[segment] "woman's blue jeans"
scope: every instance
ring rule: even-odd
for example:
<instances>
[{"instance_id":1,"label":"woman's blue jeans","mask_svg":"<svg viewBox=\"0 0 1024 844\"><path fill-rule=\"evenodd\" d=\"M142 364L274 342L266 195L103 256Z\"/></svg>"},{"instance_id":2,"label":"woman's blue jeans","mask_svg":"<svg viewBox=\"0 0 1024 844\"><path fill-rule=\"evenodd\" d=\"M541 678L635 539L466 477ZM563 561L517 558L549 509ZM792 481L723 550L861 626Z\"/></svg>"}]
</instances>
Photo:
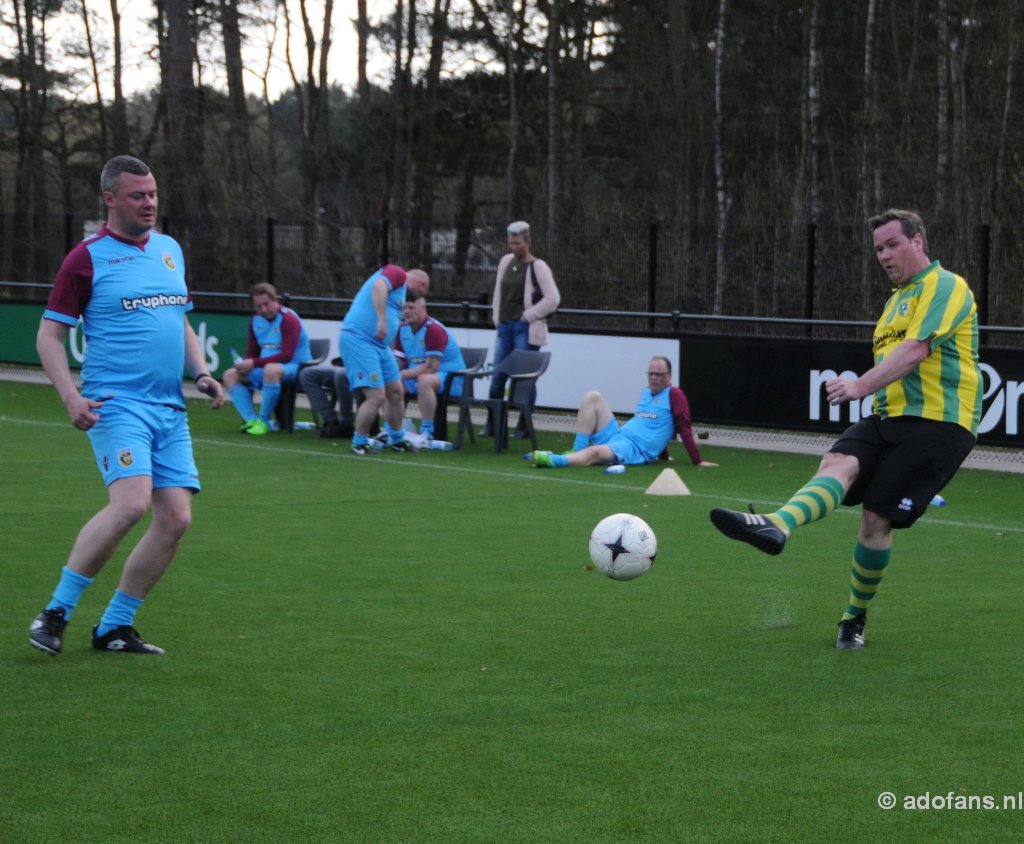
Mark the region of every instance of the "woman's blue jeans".
<instances>
[{"instance_id":1,"label":"woman's blue jeans","mask_svg":"<svg viewBox=\"0 0 1024 844\"><path fill-rule=\"evenodd\" d=\"M494 366L502 361L515 349L520 349L537 351L541 346L529 344L529 324L522 320L498 323L497 336L494 355ZM491 381L489 397L495 399L504 397L507 376L495 376ZM537 391L534 387L531 397L530 407L531 413L535 406Z\"/></svg>"}]
</instances>

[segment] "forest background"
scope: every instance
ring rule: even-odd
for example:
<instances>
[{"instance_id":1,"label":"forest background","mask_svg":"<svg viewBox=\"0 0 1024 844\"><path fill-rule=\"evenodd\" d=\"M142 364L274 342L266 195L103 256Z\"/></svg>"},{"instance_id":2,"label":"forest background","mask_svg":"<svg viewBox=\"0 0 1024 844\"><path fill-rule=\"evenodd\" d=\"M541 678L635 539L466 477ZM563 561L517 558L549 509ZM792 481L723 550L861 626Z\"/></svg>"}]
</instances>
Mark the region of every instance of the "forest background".
<instances>
[{"instance_id":1,"label":"forest background","mask_svg":"<svg viewBox=\"0 0 1024 844\"><path fill-rule=\"evenodd\" d=\"M184 242L193 290L238 292L269 276L291 295L347 297L384 258L429 269L436 298L486 300L510 219L533 223L535 252L553 264L566 306L816 318L873 319L888 289L871 253L866 217L888 206L916 207L928 221L932 257L984 287L987 323L1020 326L1024 309L1019 273L1024 257L1024 112L1019 91L1020 12L1014 0L426 0L376 2L368 13L367 0L158 0L130 5L148 45L153 86L125 85L125 21L115 0L0 0L0 280L49 282L65 250L103 216L97 185L99 168L110 155L129 151L152 165L161 189L161 226ZM354 84L344 88L330 72L338 27L355 27ZM275 91L270 65L287 68L287 84ZM246 48L257 36L268 46L260 59Z\"/></svg>"}]
</instances>

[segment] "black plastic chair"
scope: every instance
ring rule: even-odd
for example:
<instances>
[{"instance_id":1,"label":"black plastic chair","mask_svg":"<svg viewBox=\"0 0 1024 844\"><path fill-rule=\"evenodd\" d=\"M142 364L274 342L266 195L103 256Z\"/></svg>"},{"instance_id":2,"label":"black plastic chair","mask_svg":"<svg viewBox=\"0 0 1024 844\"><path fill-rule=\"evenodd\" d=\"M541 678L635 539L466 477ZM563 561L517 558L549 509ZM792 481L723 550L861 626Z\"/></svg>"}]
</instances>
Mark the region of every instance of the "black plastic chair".
<instances>
[{"instance_id":1,"label":"black plastic chair","mask_svg":"<svg viewBox=\"0 0 1024 844\"><path fill-rule=\"evenodd\" d=\"M294 431L294 420L296 400L300 385L298 374L294 382L282 382L280 395L275 411L275 417L281 430L290 432ZM326 339L310 339L310 349L313 359L300 365L300 371L305 368L319 365L325 361L330 347L330 341Z\"/></svg>"},{"instance_id":2,"label":"black plastic chair","mask_svg":"<svg viewBox=\"0 0 1024 844\"><path fill-rule=\"evenodd\" d=\"M451 391L459 378L462 382L462 395L468 394L472 396L474 380L470 377L481 371L486 361L488 348L461 348L466 368L461 370L448 371L445 383L439 395L435 411L434 422L435 437L440 440L448 440L448 405L460 402L459 396L451 397Z\"/></svg>"},{"instance_id":3,"label":"black plastic chair","mask_svg":"<svg viewBox=\"0 0 1024 844\"><path fill-rule=\"evenodd\" d=\"M492 422L496 453L508 447L508 417L510 408L518 411L534 450L537 446L536 434L532 419L531 400L533 390L539 378L546 370L550 361L551 352L516 349L495 367L464 376L469 386L478 378L507 375L508 397L498 399L476 398L471 385L468 391L464 388L464 393L459 402L460 410L456 442L460 447L464 432L468 430L471 442L475 442L471 414L472 407L482 407L486 409Z\"/></svg>"}]
</instances>

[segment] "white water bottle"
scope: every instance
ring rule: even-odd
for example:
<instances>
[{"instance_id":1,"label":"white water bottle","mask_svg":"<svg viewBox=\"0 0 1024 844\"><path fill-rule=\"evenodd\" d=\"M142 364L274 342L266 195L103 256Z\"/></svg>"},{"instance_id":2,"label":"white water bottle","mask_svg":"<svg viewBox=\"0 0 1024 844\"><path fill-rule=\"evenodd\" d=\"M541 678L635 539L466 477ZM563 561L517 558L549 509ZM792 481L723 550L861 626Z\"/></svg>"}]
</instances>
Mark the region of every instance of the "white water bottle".
<instances>
[{"instance_id":1,"label":"white water bottle","mask_svg":"<svg viewBox=\"0 0 1024 844\"><path fill-rule=\"evenodd\" d=\"M432 439L429 442L429 448L435 450L440 450L447 451L456 449L455 444L447 441Z\"/></svg>"},{"instance_id":2,"label":"white water bottle","mask_svg":"<svg viewBox=\"0 0 1024 844\"><path fill-rule=\"evenodd\" d=\"M621 474L625 473L625 466L621 464L616 464L607 467L604 471L604 474Z\"/></svg>"},{"instance_id":3,"label":"white water bottle","mask_svg":"<svg viewBox=\"0 0 1024 844\"><path fill-rule=\"evenodd\" d=\"M232 360L235 365L241 364L243 361L243 357L232 346L229 350Z\"/></svg>"}]
</instances>

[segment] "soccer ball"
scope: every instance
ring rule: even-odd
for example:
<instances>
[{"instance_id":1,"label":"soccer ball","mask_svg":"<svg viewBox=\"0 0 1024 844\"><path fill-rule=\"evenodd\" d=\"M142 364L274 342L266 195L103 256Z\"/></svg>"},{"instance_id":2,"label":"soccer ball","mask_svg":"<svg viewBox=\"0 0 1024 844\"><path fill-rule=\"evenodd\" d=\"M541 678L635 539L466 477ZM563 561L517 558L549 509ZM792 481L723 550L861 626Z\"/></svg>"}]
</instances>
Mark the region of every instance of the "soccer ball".
<instances>
[{"instance_id":1,"label":"soccer ball","mask_svg":"<svg viewBox=\"0 0 1024 844\"><path fill-rule=\"evenodd\" d=\"M589 549L591 558L596 568L607 577L617 580L632 580L644 574L654 563L657 547L657 542L654 532L646 522L635 515L620 513L603 518L595 527L590 538Z\"/></svg>"}]
</instances>

